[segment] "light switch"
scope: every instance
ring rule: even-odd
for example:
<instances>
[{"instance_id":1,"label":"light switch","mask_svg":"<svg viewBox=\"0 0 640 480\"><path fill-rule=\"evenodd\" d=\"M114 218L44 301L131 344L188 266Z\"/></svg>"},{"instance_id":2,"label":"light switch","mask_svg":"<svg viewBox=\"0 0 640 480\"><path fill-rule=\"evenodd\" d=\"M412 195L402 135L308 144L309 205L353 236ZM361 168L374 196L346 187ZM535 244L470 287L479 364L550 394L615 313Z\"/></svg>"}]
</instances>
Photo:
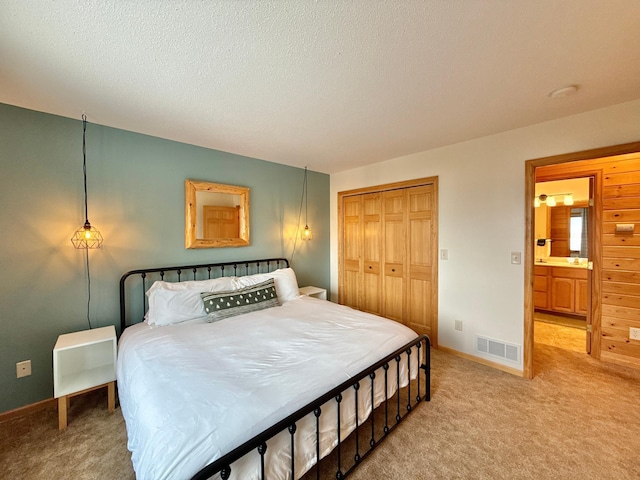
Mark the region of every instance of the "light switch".
<instances>
[{"instance_id":1,"label":"light switch","mask_svg":"<svg viewBox=\"0 0 640 480\"><path fill-rule=\"evenodd\" d=\"M511 264L521 264L521 252L511 252Z\"/></svg>"},{"instance_id":2,"label":"light switch","mask_svg":"<svg viewBox=\"0 0 640 480\"><path fill-rule=\"evenodd\" d=\"M440 259L443 260L448 260L448 249L441 249L440 252Z\"/></svg>"}]
</instances>

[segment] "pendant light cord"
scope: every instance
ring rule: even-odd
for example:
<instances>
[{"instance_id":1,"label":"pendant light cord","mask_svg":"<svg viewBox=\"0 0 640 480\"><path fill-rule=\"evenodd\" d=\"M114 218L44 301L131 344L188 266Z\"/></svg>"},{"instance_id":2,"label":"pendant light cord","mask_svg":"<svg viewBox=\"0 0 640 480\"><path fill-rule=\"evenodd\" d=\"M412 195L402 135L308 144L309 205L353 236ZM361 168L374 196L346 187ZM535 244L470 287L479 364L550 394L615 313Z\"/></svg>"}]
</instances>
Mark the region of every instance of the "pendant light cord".
<instances>
[{"instance_id":1,"label":"pendant light cord","mask_svg":"<svg viewBox=\"0 0 640 480\"><path fill-rule=\"evenodd\" d=\"M299 236L300 224L302 209L304 204L306 188L307 172L307 167L305 167L305 173L301 198L298 218L297 223L297 227L294 234L294 243L290 261L293 267L293 259L295 254L298 238ZM306 219L306 211L305 213L305 221Z\"/></svg>"},{"instance_id":2,"label":"pendant light cord","mask_svg":"<svg viewBox=\"0 0 640 480\"><path fill-rule=\"evenodd\" d=\"M308 200L307 179L307 167L305 166L303 189L305 200L305 228L308 228Z\"/></svg>"},{"instance_id":3,"label":"pendant light cord","mask_svg":"<svg viewBox=\"0 0 640 480\"><path fill-rule=\"evenodd\" d=\"M91 292L91 286L90 269L88 247L86 250L85 248L86 260L87 286L87 321L89 326L89 330L93 328L91 323L90 314Z\"/></svg>"},{"instance_id":4,"label":"pendant light cord","mask_svg":"<svg viewBox=\"0 0 640 480\"><path fill-rule=\"evenodd\" d=\"M83 160L84 195L85 217L85 228L88 223L89 225L88 216L87 184L86 150L86 129L87 119L86 114L82 113L83 133L83 140L82 144ZM90 316L91 290L90 265L89 260L89 248L85 248L87 283L87 320L90 330L92 327Z\"/></svg>"},{"instance_id":5,"label":"pendant light cord","mask_svg":"<svg viewBox=\"0 0 640 480\"><path fill-rule=\"evenodd\" d=\"M85 217L85 223L88 223L88 216L87 183L87 178L86 155L86 129L87 119L86 114L82 113L83 131L83 141L82 145L83 159L83 166L84 188L84 195Z\"/></svg>"}]
</instances>

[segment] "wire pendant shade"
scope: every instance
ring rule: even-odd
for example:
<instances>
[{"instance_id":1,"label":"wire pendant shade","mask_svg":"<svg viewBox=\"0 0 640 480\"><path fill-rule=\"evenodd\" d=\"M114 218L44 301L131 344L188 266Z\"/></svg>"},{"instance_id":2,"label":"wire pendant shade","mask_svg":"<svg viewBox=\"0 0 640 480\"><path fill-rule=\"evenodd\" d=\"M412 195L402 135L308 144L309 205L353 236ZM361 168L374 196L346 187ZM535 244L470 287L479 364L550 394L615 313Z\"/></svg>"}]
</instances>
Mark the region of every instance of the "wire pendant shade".
<instances>
[{"instance_id":1,"label":"wire pendant shade","mask_svg":"<svg viewBox=\"0 0 640 480\"><path fill-rule=\"evenodd\" d=\"M84 225L75 231L71 239L72 243L76 249L95 249L100 248L103 242L103 238L100 232L87 221Z\"/></svg>"}]
</instances>

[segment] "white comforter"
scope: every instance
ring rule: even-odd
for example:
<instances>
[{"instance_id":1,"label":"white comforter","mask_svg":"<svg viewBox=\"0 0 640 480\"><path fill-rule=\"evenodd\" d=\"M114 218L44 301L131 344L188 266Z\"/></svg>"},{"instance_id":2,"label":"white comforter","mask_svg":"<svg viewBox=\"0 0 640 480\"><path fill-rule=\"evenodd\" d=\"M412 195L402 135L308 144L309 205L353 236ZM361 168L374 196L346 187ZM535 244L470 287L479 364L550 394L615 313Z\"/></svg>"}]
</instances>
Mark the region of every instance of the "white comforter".
<instances>
[{"instance_id":1,"label":"white comforter","mask_svg":"<svg viewBox=\"0 0 640 480\"><path fill-rule=\"evenodd\" d=\"M117 371L119 397L128 432L128 444L137 478L141 480L188 479L203 467L416 337L414 332L400 324L328 302L301 296L281 306L209 323L201 320L161 327L140 324L127 328L120 340ZM308 433L300 426L296 438L296 477L310 468L315 460L315 418L303 421L314 426ZM288 448L279 448L290 441L288 433L268 443L270 478L287 478L290 462ZM354 428L353 398L346 397L340 412L343 418L342 439ZM253 478L258 455L251 459L231 465L234 478ZM363 384L359 403L360 421L364 420L371 409L369 386ZM335 401L321 415L321 431L335 429ZM321 450L325 455L336 443L335 434L322 433ZM383 381L376 381L376 406L384 397ZM396 390L395 375L389 374L389 394ZM406 365L403 361L401 384L406 383ZM417 369L413 364L410 372L415 376Z\"/></svg>"}]
</instances>

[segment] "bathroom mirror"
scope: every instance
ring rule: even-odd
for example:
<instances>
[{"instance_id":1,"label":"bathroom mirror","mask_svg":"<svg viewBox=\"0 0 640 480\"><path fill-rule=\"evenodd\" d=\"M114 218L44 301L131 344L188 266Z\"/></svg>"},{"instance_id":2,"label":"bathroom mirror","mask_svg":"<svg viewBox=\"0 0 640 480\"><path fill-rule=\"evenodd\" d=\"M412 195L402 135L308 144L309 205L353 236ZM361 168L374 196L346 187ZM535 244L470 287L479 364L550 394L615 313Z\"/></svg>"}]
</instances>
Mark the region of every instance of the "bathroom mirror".
<instances>
[{"instance_id":1,"label":"bathroom mirror","mask_svg":"<svg viewBox=\"0 0 640 480\"><path fill-rule=\"evenodd\" d=\"M552 257L569 258L573 257L590 258L588 248L591 224L589 226L589 200L592 196L591 178L587 177L581 177L539 182L536 182L534 203L535 209L536 258Z\"/></svg>"},{"instance_id":2,"label":"bathroom mirror","mask_svg":"<svg viewBox=\"0 0 640 480\"><path fill-rule=\"evenodd\" d=\"M189 249L201 248L237 247L249 245L249 188L194 180L185 180L185 247Z\"/></svg>"},{"instance_id":3,"label":"bathroom mirror","mask_svg":"<svg viewBox=\"0 0 640 480\"><path fill-rule=\"evenodd\" d=\"M551 238L551 256L560 257L575 257L588 258L588 210L587 206L583 206L559 206L550 208Z\"/></svg>"}]
</instances>

